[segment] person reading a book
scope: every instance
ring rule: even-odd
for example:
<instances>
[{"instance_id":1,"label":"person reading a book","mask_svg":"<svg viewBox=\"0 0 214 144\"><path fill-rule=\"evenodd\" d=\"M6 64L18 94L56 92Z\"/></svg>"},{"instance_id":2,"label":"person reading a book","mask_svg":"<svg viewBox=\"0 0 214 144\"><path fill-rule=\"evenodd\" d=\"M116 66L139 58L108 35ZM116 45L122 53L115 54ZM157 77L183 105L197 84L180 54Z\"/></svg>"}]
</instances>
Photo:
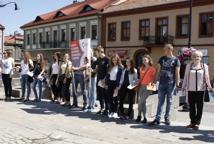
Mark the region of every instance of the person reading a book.
<instances>
[{"instance_id":1,"label":"person reading a book","mask_svg":"<svg viewBox=\"0 0 214 144\"><path fill-rule=\"evenodd\" d=\"M129 89L128 86L134 82L138 80L137 69L135 67L133 59L129 59L129 57L126 61L126 68L124 68L121 79L120 84L121 82L121 87L119 91L119 100L120 118L123 119L133 119L133 105L134 97L136 93L134 89ZM129 113L125 114L123 104L124 106L124 101L127 95L128 99L129 107L128 112Z\"/></svg>"}]
</instances>

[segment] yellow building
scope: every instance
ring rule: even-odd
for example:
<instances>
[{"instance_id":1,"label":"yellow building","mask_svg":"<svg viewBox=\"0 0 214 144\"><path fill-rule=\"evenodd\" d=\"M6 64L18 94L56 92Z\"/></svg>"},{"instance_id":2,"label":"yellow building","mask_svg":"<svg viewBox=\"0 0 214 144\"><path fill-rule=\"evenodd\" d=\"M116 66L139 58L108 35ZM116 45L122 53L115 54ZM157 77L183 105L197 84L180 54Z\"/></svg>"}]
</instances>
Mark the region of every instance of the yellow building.
<instances>
[{"instance_id":1,"label":"yellow building","mask_svg":"<svg viewBox=\"0 0 214 144\"><path fill-rule=\"evenodd\" d=\"M146 53L150 54L156 63L163 54L162 50L164 43L173 43L175 50L174 54L177 55L179 50L183 47L187 47L188 43L189 11L189 0L120 0L104 10L102 20L102 44L106 49L106 53L110 55L115 52L119 54L122 58L133 57L138 67L142 60L142 55ZM192 46L197 49L203 51L204 55L203 59L205 63L209 63L211 78L214 77L214 38L214 0L193 0L192 21Z\"/></svg>"}]
</instances>

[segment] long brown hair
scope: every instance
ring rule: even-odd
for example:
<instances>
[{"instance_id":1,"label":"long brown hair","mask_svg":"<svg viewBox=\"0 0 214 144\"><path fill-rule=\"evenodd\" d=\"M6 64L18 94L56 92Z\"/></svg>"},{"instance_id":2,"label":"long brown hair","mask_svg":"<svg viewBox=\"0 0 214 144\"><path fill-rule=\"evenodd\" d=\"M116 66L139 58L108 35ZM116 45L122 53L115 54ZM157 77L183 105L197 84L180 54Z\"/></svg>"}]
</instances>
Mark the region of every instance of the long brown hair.
<instances>
[{"instance_id":1,"label":"long brown hair","mask_svg":"<svg viewBox=\"0 0 214 144\"><path fill-rule=\"evenodd\" d=\"M38 55L37 53L37 57L39 54L40 58L39 61L37 60L38 63L40 63L41 67L41 69L43 69L45 65L44 58L42 53L39 53Z\"/></svg>"},{"instance_id":2,"label":"long brown hair","mask_svg":"<svg viewBox=\"0 0 214 144\"><path fill-rule=\"evenodd\" d=\"M11 57L12 57L12 53L11 50L5 50L5 54L6 53L8 58Z\"/></svg>"},{"instance_id":3,"label":"long brown hair","mask_svg":"<svg viewBox=\"0 0 214 144\"><path fill-rule=\"evenodd\" d=\"M114 66L114 64L112 60L115 58L117 60L117 64L115 65L122 67L123 67L121 60L118 54L113 54L110 60L111 60L109 68L109 73Z\"/></svg>"},{"instance_id":4,"label":"long brown hair","mask_svg":"<svg viewBox=\"0 0 214 144\"><path fill-rule=\"evenodd\" d=\"M23 59L25 64L29 63L29 59L31 58L30 53L27 51L23 51Z\"/></svg>"},{"instance_id":5,"label":"long brown hair","mask_svg":"<svg viewBox=\"0 0 214 144\"><path fill-rule=\"evenodd\" d=\"M56 55L57 59L58 57L58 61L57 62L54 56L53 56L54 63L55 62L59 63L61 57L61 53L60 52L56 52L53 54Z\"/></svg>"},{"instance_id":6,"label":"long brown hair","mask_svg":"<svg viewBox=\"0 0 214 144\"><path fill-rule=\"evenodd\" d=\"M149 66L153 66L153 61L150 55L146 54L142 57L145 58L147 58L149 60L149 64L148 62ZM144 62L143 65L145 68Z\"/></svg>"},{"instance_id":7,"label":"long brown hair","mask_svg":"<svg viewBox=\"0 0 214 144\"><path fill-rule=\"evenodd\" d=\"M135 68L135 64L133 59L131 59L127 58L128 62L129 60L130 66L130 73L134 73Z\"/></svg>"}]
</instances>

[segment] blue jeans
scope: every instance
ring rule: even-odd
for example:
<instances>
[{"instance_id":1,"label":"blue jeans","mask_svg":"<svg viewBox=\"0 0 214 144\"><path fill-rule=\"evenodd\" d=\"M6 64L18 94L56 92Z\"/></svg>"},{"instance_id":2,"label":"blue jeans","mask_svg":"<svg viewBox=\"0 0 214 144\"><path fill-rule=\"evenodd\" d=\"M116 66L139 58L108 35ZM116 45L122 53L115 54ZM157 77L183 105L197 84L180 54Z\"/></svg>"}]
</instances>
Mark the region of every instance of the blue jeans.
<instances>
[{"instance_id":1,"label":"blue jeans","mask_svg":"<svg viewBox=\"0 0 214 144\"><path fill-rule=\"evenodd\" d=\"M42 81L37 79L34 79L33 84L33 89L35 97L37 100L41 100L42 90ZM37 84L38 82L39 92L39 97L38 97L36 88Z\"/></svg>"},{"instance_id":2,"label":"blue jeans","mask_svg":"<svg viewBox=\"0 0 214 144\"><path fill-rule=\"evenodd\" d=\"M26 74L22 75L21 76L21 82L22 94L22 98L24 98L25 96L25 92L26 86L27 84L27 97L25 98L29 99L29 98L31 91L30 82L28 80L28 75Z\"/></svg>"},{"instance_id":3,"label":"blue jeans","mask_svg":"<svg viewBox=\"0 0 214 144\"><path fill-rule=\"evenodd\" d=\"M83 105L85 108L87 104L87 101L85 91L85 84L84 75L82 74L75 74L74 72L74 76L72 82L74 81L75 85L73 83L72 85L73 101L73 105L78 106L77 93L77 89L79 84L80 84L81 92L81 93L83 96L83 102L84 100Z\"/></svg>"},{"instance_id":4,"label":"blue jeans","mask_svg":"<svg viewBox=\"0 0 214 144\"><path fill-rule=\"evenodd\" d=\"M89 106L92 108L94 108L97 96L97 92L96 94L97 90L96 89L97 85L96 87L97 79L97 77L92 77L91 80L91 86L90 93L89 102Z\"/></svg>"},{"instance_id":5,"label":"blue jeans","mask_svg":"<svg viewBox=\"0 0 214 144\"><path fill-rule=\"evenodd\" d=\"M175 84L161 84L159 85L158 94L158 104L156 116L156 120L159 121L161 120L161 115L163 107L165 100L166 99L167 101L165 115L165 120L170 120L170 112L173 98L172 100L172 98L175 88Z\"/></svg>"}]
</instances>

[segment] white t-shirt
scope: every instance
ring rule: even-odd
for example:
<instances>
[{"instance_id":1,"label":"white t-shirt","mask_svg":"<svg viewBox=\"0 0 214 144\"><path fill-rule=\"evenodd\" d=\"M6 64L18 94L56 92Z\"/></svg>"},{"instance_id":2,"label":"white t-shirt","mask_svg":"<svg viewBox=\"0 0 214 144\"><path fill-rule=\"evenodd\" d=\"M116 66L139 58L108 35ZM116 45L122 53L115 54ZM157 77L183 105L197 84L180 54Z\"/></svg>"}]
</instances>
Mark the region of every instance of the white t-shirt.
<instances>
[{"instance_id":1,"label":"white t-shirt","mask_svg":"<svg viewBox=\"0 0 214 144\"><path fill-rule=\"evenodd\" d=\"M114 66L111 70L110 75L110 79L111 81L115 81L117 77L118 67L119 66Z\"/></svg>"},{"instance_id":2,"label":"white t-shirt","mask_svg":"<svg viewBox=\"0 0 214 144\"><path fill-rule=\"evenodd\" d=\"M52 64L52 74L58 74L59 72L59 66L58 62L56 62Z\"/></svg>"},{"instance_id":3,"label":"white t-shirt","mask_svg":"<svg viewBox=\"0 0 214 144\"><path fill-rule=\"evenodd\" d=\"M30 59L29 58L29 63L28 65L28 63L26 64L25 64L23 59L21 62L21 75L24 75L28 73L29 71L29 65L30 63L30 65L33 65L33 61Z\"/></svg>"},{"instance_id":4,"label":"white t-shirt","mask_svg":"<svg viewBox=\"0 0 214 144\"><path fill-rule=\"evenodd\" d=\"M2 60L2 73L5 74L10 74L10 73L13 69L13 67L14 59L10 57L11 58L3 59Z\"/></svg>"}]
</instances>

